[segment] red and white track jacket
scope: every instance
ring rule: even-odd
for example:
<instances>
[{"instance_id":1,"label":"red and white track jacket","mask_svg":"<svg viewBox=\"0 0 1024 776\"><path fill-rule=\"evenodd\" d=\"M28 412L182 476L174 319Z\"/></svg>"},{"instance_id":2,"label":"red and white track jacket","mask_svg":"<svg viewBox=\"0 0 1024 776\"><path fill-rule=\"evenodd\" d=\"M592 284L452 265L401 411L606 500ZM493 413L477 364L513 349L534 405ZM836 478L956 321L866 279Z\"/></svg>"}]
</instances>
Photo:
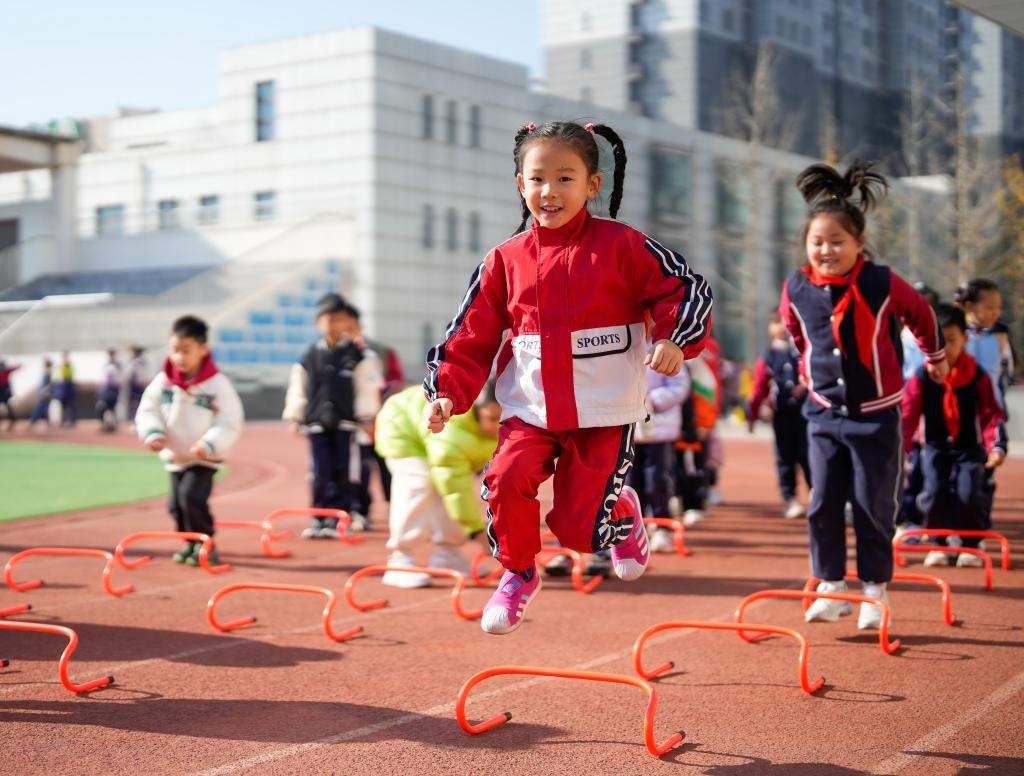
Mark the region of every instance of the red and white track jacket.
<instances>
[{"instance_id":1,"label":"red and white track jacket","mask_svg":"<svg viewBox=\"0 0 1024 776\"><path fill-rule=\"evenodd\" d=\"M625 223L591 216L585 206L570 222L555 230L536 225L493 248L476 270L458 312L446 330L444 340L429 352L424 387L429 399L451 398L454 415L467 411L485 383L498 348L497 397L503 409L502 419L514 417L551 431L630 424L646 418L645 397L646 315L653 319L653 340L669 339L683 349L686 359L700 355L710 320L713 297L705 278L692 272L683 258Z\"/></svg>"}]
</instances>

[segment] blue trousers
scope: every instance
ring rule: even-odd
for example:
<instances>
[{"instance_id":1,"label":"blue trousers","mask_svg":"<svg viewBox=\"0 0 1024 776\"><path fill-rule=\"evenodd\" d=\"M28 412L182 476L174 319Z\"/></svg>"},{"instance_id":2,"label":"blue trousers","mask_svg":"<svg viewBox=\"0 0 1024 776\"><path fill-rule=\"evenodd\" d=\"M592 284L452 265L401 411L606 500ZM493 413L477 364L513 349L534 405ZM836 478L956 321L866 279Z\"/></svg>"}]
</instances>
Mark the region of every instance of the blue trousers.
<instances>
[{"instance_id":1,"label":"blue trousers","mask_svg":"<svg viewBox=\"0 0 1024 776\"><path fill-rule=\"evenodd\" d=\"M918 499L918 505L925 519L925 527L979 530L984 528L989 499L985 486L986 470L984 466L984 452L980 448L968 451L948 450L931 445L925 445L921 454L924 485ZM977 538L963 538L963 545L967 547L977 547L981 540Z\"/></svg>"},{"instance_id":2,"label":"blue trousers","mask_svg":"<svg viewBox=\"0 0 1024 776\"><path fill-rule=\"evenodd\" d=\"M787 412L776 413L773 419L777 473L783 500L788 501L796 496L797 484L797 468L802 469L808 488L812 485L808 457L807 422L799 410Z\"/></svg>"},{"instance_id":3,"label":"blue trousers","mask_svg":"<svg viewBox=\"0 0 1024 776\"><path fill-rule=\"evenodd\" d=\"M847 502L852 503L856 541L857 570L860 580L877 583L891 581L893 570L891 541L894 535L894 520L899 506L903 457L900 413L897 408L855 419L838 416L828 410L809 414L808 421L809 458L813 491L808 510L808 523L813 574L821 579L835 581L844 579L846 569L846 531L844 509Z\"/></svg>"},{"instance_id":4,"label":"blue trousers","mask_svg":"<svg viewBox=\"0 0 1024 776\"><path fill-rule=\"evenodd\" d=\"M352 432L345 430L326 430L322 432L310 434L313 479L312 484L312 506L356 511L359 504L359 483L350 479L350 465ZM329 518L318 522L336 527L337 519Z\"/></svg>"}]
</instances>

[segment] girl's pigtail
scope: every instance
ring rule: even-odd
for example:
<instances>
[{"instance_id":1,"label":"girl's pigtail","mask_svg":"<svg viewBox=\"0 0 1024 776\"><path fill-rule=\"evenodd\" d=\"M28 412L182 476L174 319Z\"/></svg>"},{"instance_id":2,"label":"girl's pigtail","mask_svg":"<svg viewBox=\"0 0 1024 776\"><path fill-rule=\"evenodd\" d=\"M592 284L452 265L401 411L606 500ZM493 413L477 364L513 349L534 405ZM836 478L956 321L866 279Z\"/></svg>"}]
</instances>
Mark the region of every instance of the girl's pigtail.
<instances>
[{"instance_id":1,"label":"girl's pigtail","mask_svg":"<svg viewBox=\"0 0 1024 776\"><path fill-rule=\"evenodd\" d=\"M830 165L820 163L810 165L799 174L796 180L796 186L807 203L813 206L822 201L832 200L845 201L851 192L849 182Z\"/></svg>"},{"instance_id":2,"label":"girl's pigtail","mask_svg":"<svg viewBox=\"0 0 1024 776\"><path fill-rule=\"evenodd\" d=\"M878 173L870 172L873 162L865 163L855 159L848 169L844 177L845 184L851 195L856 191L860 196L859 206L862 212L866 212L876 207L879 198L888 191L889 185L885 177Z\"/></svg>"},{"instance_id":3,"label":"girl's pigtail","mask_svg":"<svg viewBox=\"0 0 1024 776\"><path fill-rule=\"evenodd\" d=\"M613 187L609 203L609 213L612 218L616 218L624 192L624 181L627 158L624 143L619 135L609 126L602 124L596 124L589 128L595 135L599 135L607 140L612 147L614 164L613 179Z\"/></svg>"},{"instance_id":4,"label":"girl's pigtail","mask_svg":"<svg viewBox=\"0 0 1024 776\"><path fill-rule=\"evenodd\" d=\"M532 123L523 126L517 132L515 136L514 156L515 170L517 176L520 172L520 148L522 144L532 131L536 130L536 125ZM519 234L525 230L531 214L525 199L520 191L519 196L521 204L521 221L513 235Z\"/></svg>"}]
</instances>

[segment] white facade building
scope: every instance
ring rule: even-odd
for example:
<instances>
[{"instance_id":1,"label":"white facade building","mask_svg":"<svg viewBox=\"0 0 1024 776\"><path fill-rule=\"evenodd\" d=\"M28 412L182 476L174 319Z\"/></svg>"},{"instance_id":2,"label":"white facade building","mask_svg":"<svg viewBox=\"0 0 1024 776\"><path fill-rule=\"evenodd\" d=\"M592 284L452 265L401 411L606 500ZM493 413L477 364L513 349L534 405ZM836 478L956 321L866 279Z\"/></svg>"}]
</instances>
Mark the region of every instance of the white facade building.
<instances>
[{"instance_id":1,"label":"white facade building","mask_svg":"<svg viewBox=\"0 0 1024 776\"><path fill-rule=\"evenodd\" d=\"M272 384L281 382L288 363L314 335L310 308L321 291L338 287L360 307L368 334L399 349L410 379L418 379L426 347L438 338L457 306L471 272L489 247L506 238L520 219L512 158L513 134L522 123L554 119L595 120L613 125L626 141L629 159L622 218L685 253L696 270L708 275L719 299L717 329L730 355L750 357L768 311L776 304L779 279L798 259L794 242L802 215L791 180L810 158L749 145L696 130L530 90L526 67L376 28L361 27L227 50L221 57L221 100L209 108L105 117L88 122L87 146L77 168L76 250L62 265L68 284L92 292L117 275L131 280L116 305L96 311L69 311L51 324L23 327L16 341L3 342L4 317L0 311L0 352L17 353L71 347L89 351L133 341L161 344L172 316L190 310L213 320L218 358L226 369ZM48 200L51 190L45 170L0 175L0 216ZM29 285L6 293L8 298L31 298L48 288L43 268L27 262L17 268L18 280Z\"/></svg>"}]
</instances>

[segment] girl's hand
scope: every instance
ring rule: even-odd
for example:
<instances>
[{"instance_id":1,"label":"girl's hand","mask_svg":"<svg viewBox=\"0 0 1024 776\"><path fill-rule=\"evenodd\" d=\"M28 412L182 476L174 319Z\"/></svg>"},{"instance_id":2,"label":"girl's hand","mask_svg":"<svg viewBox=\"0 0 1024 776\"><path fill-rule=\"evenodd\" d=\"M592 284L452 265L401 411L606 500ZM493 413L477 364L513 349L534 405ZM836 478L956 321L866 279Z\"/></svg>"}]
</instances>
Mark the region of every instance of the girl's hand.
<instances>
[{"instance_id":1,"label":"girl's hand","mask_svg":"<svg viewBox=\"0 0 1024 776\"><path fill-rule=\"evenodd\" d=\"M989 454L985 466L986 469L995 469L1002 465L1005 459L1005 453L999 449L993 449Z\"/></svg>"},{"instance_id":2,"label":"girl's hand","mask_svg":"<svg viewBox=\"0 0 1024 776\"><path fill-rule=\"evenodd\" d=\"M165 438L161 436L157 436L145 442L145 447L149 450L155 452L159 452L164 449L166 442Z\"/></svg>"},{"instance_id":3,"label":"girl's hand","mask_svg":"<svg viewBox=\"0 0 1024 776\"><path fill-rule=\"evenodd\" d=\"M447 398L439 398L429 405L427 411L427 428L433 433L438 433L442 431L450 418L453 407L452 401Z\"/></svg>"},{"instance_id":4,"label":"girl's hand","mask_svg":"<svg viewBox=\"0 0 1024 776\"><path fill-rule=\"evenodd\" d=\"M925 366L928 376L935 382L940 384L944 382L949 373L949 364L945 359L936 363L926 362Z\"/></svg>"},{"instance_id":5,"label":"girl's hand","mask_svg":"<svg viewBox=\"0 0 1024 776\"><path fill-rule=\"evenodd\" d=\"M209 453L205 445L201 443L196 443L190 447L189 451L190 455L199 460L208 460L210 457Z\"/></svg>"},{"instance_id":6,"label":"girl's hand","mask_svg":"<svg viewBox=\"0 0 1024 776\"><path fill-rule=\"evenodd\" d=\"M675 376L679 374L684 361L684 355L682 350L668 339L662 339L657 342L652 352L648 353L644 363L650 366L654 371L667 376Z\"/></svg>"}]
</instances>

